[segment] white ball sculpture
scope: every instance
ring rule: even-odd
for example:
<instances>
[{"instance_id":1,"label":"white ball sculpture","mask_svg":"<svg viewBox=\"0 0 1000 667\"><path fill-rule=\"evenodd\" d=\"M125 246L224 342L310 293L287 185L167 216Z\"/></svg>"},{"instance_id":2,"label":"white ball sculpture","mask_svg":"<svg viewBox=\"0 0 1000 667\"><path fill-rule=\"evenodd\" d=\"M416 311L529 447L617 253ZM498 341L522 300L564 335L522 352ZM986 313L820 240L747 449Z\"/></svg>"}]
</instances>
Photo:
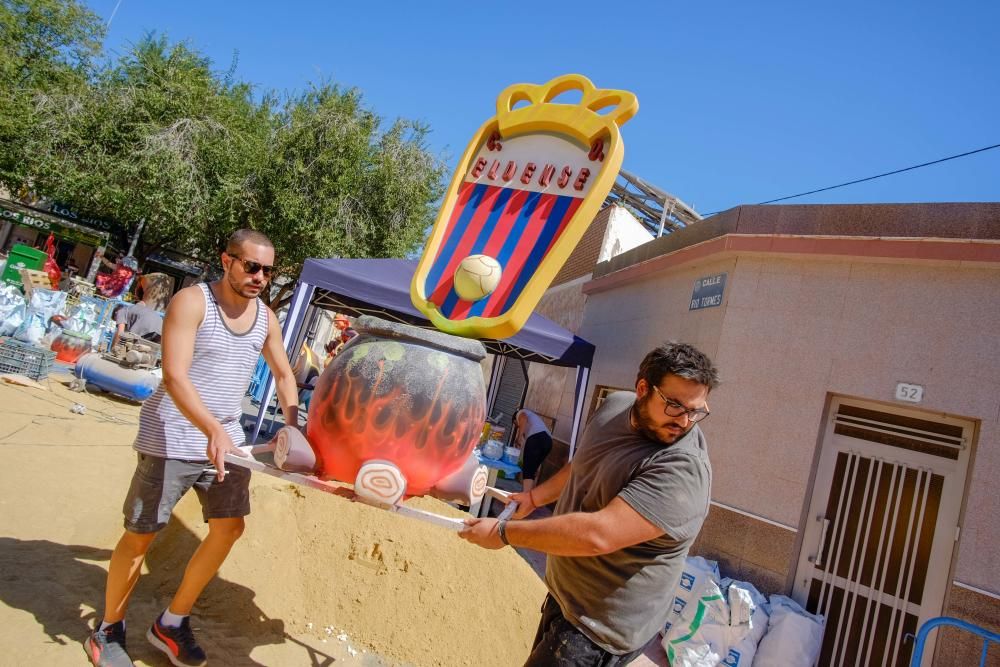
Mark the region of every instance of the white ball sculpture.
<instances>
[{"instance_id":1,"label":"white ball sculpture","mask_svg":"<svg viewBox=\"0 0 1000 667\"><path fill-rule=\"evenodd\" d=\"M454 287L459 297L467 301L478 301L492 294L500 283L502 272L501 266L497 260L487 255L477 254L465 257L459 264L454 273Z\"/></svg>"}]
</instances>

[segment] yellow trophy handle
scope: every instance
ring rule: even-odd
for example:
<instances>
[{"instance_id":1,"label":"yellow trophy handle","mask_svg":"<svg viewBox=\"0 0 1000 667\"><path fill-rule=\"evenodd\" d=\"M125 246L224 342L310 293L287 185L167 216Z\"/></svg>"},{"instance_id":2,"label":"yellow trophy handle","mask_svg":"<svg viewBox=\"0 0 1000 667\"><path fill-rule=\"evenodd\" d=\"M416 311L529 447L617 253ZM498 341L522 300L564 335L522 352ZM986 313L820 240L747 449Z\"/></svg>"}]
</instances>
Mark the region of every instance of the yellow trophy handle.
<instances>
[{"instance_id":1,"label":"yellow trophy handle","mask_svg":"<svg viewBox=\"0 0 1000 667\"><path fill-rule=\"evenodd\" d=\"M587 77L577 74L566 74L551 80L544 84L513 84L502 91L497 100L497 118L502 118L513 115L522 110L529 111L530 106L550 103L553 99L568 91L576 90L581 92L582 98L578 104L566 106L582 107L606 122L611 122L620 127L638 112L638 101L635 95L629 91L612 89L598 89ZM529 107L513 108L517 104L525 101L529 103ZM617 107L605 114L597 113L613 105Z\"/></svg>"}]
</instances>

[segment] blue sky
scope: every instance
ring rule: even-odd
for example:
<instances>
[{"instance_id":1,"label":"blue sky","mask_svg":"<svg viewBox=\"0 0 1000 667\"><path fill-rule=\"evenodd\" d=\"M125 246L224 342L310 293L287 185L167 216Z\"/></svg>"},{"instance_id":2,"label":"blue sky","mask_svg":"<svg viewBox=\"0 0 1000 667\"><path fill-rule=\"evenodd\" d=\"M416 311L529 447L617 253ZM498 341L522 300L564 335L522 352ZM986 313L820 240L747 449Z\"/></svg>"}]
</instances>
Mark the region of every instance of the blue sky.
<instances>
[{"instance_id":1,"label":"blue sky","mask_svg":"<svg viewBox=\"0 0 1000 667\"><path fill-rule=\"evenodd\" d=\"M264 90L297 91L323 78L361 89L369 106L388 120L398 116L422 120L432 127L431 148L454 165L475 129L493 113L496 95L511 82L540 83L566 72L584 73L599 87L631 89L640 99L640 113L623 127L626 168L706 213L823 187L1000 143L1000 3L991 0L939 2L588 2L386 2L122 0L110 25L107 46L117 53L149 30L188 42L225 71L238 51L237 77ZM1000 201L1000 148L947 163L798 199L791 203ZM85 0L106 21L120 0Z\"/></svg>"}]
</instances>

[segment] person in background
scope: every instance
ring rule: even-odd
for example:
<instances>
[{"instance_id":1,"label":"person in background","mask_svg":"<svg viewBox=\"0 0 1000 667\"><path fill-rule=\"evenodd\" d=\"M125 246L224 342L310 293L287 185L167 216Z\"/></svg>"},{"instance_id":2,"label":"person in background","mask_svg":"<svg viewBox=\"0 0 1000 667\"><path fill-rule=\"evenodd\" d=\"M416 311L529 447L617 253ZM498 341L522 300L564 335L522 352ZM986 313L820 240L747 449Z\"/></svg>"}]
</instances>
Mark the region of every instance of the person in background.
<instances>
[{"instance_id":1,"label":"person in background","mask_svg":"<svg viewBox=\"0 0 1000 667\"><path fill-rule=\"evenodd\" d=\"M534 488L537 472L552 449L552 439L551 434L540 416L528 409L521 409L515 415L514 422L516 426L516 442L522 453L523 491L529 492Z\"/></svg>"},{"instance_id":2,"label":"person in background","mask_svg":"<svg viewBox=\"0 0 1000 667\"><path fill-rule=\"evenodd\" d=\"M245 529L244 517L250 513L249 470L239 466L226 467L226 454L246 455L238 448L246 439L240 423L242 403L257 360L262 353L276 380L278 399L289 424L297 424L298 402L295 379L283 345L280 325L274 313L259 299L273 272L274 248L267 236L253 230L239 230L232 235L221 257L223 276L213 283L198 284L179 291L169 305L163 327L163 381L140 409L138 431L133 445L138 463L123 506L125 530L111 556L106 586L103 620L83 643L89 659L97 667L129 667L133 664L127 653L125 618L129 599L135 589L146 553L158 533L166 526L176 504L192 487L197 493L209 531L189 560L177 591L146 632L147 640L175 665L198 666L207 664L206 654L196 640L189 618L192 608ZM215 664L225 664L225 655L218 657Z\"/></svg>"},{"instance_id":3,"label":"person in background","mask_svg":"<svg viewBox=\"0 0 1000 667\"><path fill-rule=\"evenodd\" d=\"M337 331L326 344L324 348L327 353L325 365L328 365L339 352L344 345L358 334L356 330L352 328L351 323L348 317L340 312L334 315L333 324Z\"/></svg>"},{"instance_id":4,"label":"person in background","mask_svg":"<svg viewBox=\"0 0 1000 667\"><path fill-rule=\"evenodd\" d=\"M169 279L165 274L147 274L140 277L138 290L140 298L138 302L115 311L114 319L116 327L111 346L112 351L116 348L120 342L122 333L128 332L152 342L159 343L161 339L163 323L164 319L162 313L169 295L164 295L159 276Z\"/></svg>"},{"instance_id":5,"label":"person in background","mask_svg":"<svg viewBox=\"0 0 1000 667\"><path fill-rule=\"evenodd\" d=\"M497 549L509 544L548 553L545 581L549 591L527 667L599 665L609 667L629 664L664 625L673 602L667 592L675 589L690 549L709 511L712 474L705 437L697 423L709 416L708 395L719 382L717 370L708 357L690 345L670 342L651 351L640 364L634 392L616 392L607 397L590 420L575 457L554 476L530 490L511 496L519 505L513 520L467 519L459 536L484 548ZM520 520L538 507L559 500L553 516L531 521Z\"/></svg>"}]
</instances>

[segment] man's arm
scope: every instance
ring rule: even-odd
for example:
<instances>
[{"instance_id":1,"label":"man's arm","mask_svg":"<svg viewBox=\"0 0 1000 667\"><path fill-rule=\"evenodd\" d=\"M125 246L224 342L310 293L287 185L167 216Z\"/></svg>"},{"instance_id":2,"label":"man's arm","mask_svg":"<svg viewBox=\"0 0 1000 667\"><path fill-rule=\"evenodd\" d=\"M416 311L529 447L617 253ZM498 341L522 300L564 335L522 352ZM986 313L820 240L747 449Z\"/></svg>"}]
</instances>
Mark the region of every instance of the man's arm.
<instances>
[{"instance_id":1,"label":"man's arm","mask_svg":"<svg viewBox=\"0 0 1000 667\"><path fill-rule=\"evenodd\" d=\"M201 399L189 376L197 330L205 314L204 300L200 288L193 286L180 291L170 302L165 315L162 338L162 359L163 381L165 388L182 414L209 439L205 454L213 461L217 472L217 478L221 481L225 476L224 459L226 453L234 450L239 453L222 424L213 416Z\"/></svg>"},{"instance_id":2,"label":"man's arm","mask_svg":"<svg viewBox=\"0 0 1000 667\"><path fill-rule=\"evenodd\" d=\"M508 542L513 546L525 547L548 554L562 556L593 556L606 554L659 537L666 532L640 514L621 498L616 496L605 508L593 513L578 512L532 521L508 521L505 525L505 532ZM498 532L496 519L466 519L466 527L458 535L464 539L485 548L498 549L504 546Z\"/></svg>"},{"instance_id":3,"label":"man's arm","mask_svg":"<svg viewBox=\"0 0 1000 667\"><path fill-rule=\"evenodd\" d=\"M122 333L124 333L126 328L125 322L119 322L116 327L111 346L110 350L114 350L117 346L121 338Z\"/></svg>"},{"instance_id":4,"label":"man's arm","mask_svg":"<svg viewBox=\"0 0 1000 667\"><path fill-rule=\"evenodd\" d=\"M275 380L278 399L287 425L298 428L298 386L284 347L280 325L273 311L268 309L269 326L262 353Z\"/></svg>"},{"instance_id":5,"label":"man's arm","mask_svg":"<svg viewBox=\"0 0 1000 667\"><path fill-rule=\"evenodd\" d=\"M572 461L565 464L557 473L539 485L534 487L528 492L520 492L511 495L511 500L518 503L518 508L514 515L514 519L520 519L529 515L536 509L557 500L569 479L572 468Z\"/></svg>"}]
</instances>

